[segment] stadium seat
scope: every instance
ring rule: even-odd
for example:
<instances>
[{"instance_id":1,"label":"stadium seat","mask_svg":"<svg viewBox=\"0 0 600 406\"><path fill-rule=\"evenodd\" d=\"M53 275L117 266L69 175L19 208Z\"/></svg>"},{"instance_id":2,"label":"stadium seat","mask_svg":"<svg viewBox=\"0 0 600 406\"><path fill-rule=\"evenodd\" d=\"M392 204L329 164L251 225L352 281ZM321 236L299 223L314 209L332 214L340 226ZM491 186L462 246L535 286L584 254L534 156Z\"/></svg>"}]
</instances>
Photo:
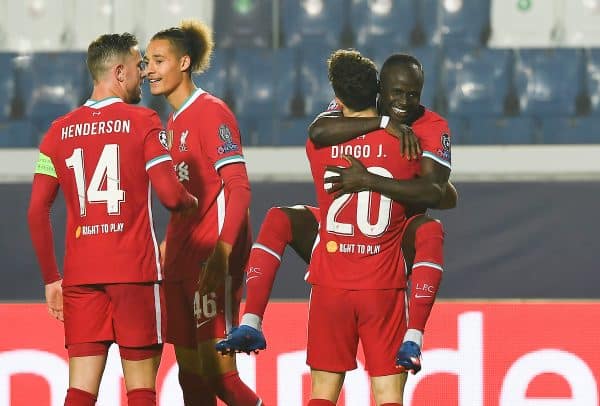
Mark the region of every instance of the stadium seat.
<instances>
[{"instance_id":1,"label":"stadium seat","mask_svg":"<svg viewBox=\"0 0 600 406\"><path fill-rule=\"evenodd\" d=\"M409 47L411 43L411 35L415 25L416 18L414 4L413 0L359 0L352 3L352 23L356 36L356 40L357 48L361 50L376 42L386 46L389 50L405 48Z\"/></svg>"},{"instance_id":2,"label":"stadium seat","mask_svg":"<svg viewBox=\"0 0 600 406\"><path fill-rule=\"evenodd\" d=\"M438 28L442 43L446 46L463 46L470 47L483 45L487 42L490 32L490 0L443 0L439 12L439 24Z\"/></svg>"},{"instance_id":3,"label":"stadium seat","mask_svg":"<svg viewBox=\"0 0 600 406\"><path fill-rule=\"evenodd\" d=\"M195 83L202 88L212 94L220 98L224 97L226 87L229 76L229 70L232 62L233 54L233 50L229 49L224 49L213 53L208 70L202 73L193 75Z\"/></svg>"},{"instance_id":4,"label":"stadium seat","mask_svg":"<svg viewBox=\"0 0 600 406\"><path fill-rule=\"evenodd\" d=\"M471 144L530 144L534 143L538 140L537 125L536 120L530 117L483 117L473 116L468 118L468 128L469 140Z\"/></svg>"},{"instance_id":5,"label":"stadium seat","mask_svg":"<svg viewBox=\"0 0 600 406\"><path fill-rule=\"evenodd\" d=\"M587 64L587 88L591 102L591 109L593 114L600 115L600 49L593 49L588 53Z\"/></svg>"},{"instance_id":6,"label":"stadium seat","mask_svg":"<svg viewBox=\"0 0 600 406\"><path fill-rule=\"evenodd\" d=\"M10 116L11 110L11 104L13 100L15 83L14 72L14 66L13 62L16 54L2 52L0 55L0 72L2 72L2 76L0 79L0 121L4 121Z\"/></svg>"},{"instance_id":7,"label":"stadium seat","mask_svg":"<svg viewBox=\"0 0 600 406\"><path fill-rule=\"evenodd\" d=\"M596 144L600 143L600 117L588 116L586 117L544 117L542 121L541 135L543 142L549 144L580 144L589 143Z\"/></svg>"},{"instance_id":8,"label":"stadium seat","mask_svg":"<svg viewBox=\"0 0 600 406\"><path fill-rule=\"evenodd\" d=\"M420 0L414 2L416 9L416 27L411 39L411 43L412 47L425 46L425 45L434 46L439 46L441 43L440 18L441 8L442 6L440 0Z\"/></svg>"},{"instance_id":9,"label":"stadium seat","mask_svg":"<svg viewBox=\"0 0 600 406\"><path fill-rule=\"evenodd\" d=\"M35 130L29 120L11 120L9 121L0 121L0 148L12 147L17 148L28 148L37 147L42 134Z\"/></svg>"},{"instance_id":10,"label":"stadium seat","mask_svg":"<svg viewBox=\"0 0 600 406\"><path fill-rule=\"evenodd\" d=\"M243 114L237 116L238 123L242 138L242 142L244 146L271 146L277 144L274 138L275 134L274 128L276 124L274 115L261 117L252 115L247 115Z\"/></svg>"},{"instance_id":11,"label":"stadium seat","mask_svg":"<svg viewBox=\"0 0 600 406\"><path fill-rule=\"evenodd\" d=\"M250 48L235 48L229 79L235 98L235 111L237 115L257 116L261 117L272 116L275 106L274 71L274 58L272 49Z\"/></svg>"},{"instance_id":12,"label":"stadium seat","mask_svg":"<svg viewBox=\"0 0 600 406\"><path fill-rule=\"evenodd\" d=\"M511 60L509 51L484 48L479 48L466 51L459 48L447 49L442 66L442 86L445 91L449 114L462 114L501 115L504 110L504 104L509 85L509 64Z\"/></svg>"},{"instance_id":13,"label":"stadium seat","mask_svg":"<svg viewBox=\"0 0 600 406\"><path fill-rule=\"evenodd\" d=\"M280 121L276 134L276 139L277 145L286 146L305 146L308 136L308 128L312 121L313 118L307 117L305 118L286 119Z\"/></svg>"},{"instance_id":14,"label":"stadium seat","mask_svg":"<svg viewBox=\"0 0 600 406\"><path fill-rule=\"evenodd\" d=\"M216 45L219 47L242 47L246 46L267 47L272 44L272 14L272 2L268 0L249 0L245 1L229 0L222 0L214 2L214 12L213 27L215 34Z\"/></svg>"},{"instance_id":15,"label":"stadium seat","mask_svg":"<svg viewBox=\"0 0 600 406\"><path fill-rule=\"evenodd\" d=\"M91 85L85 62L85 54L76 52L35 53L32 57L30 69L26 71L25 76L31 75L25 83L31 83L30 96L25 98L30 101L27 111L29 116L33 121L35 127L45 130L54 119L66 113L82 103L90 95ZM24 94L27 95L27 87Z\"/></svg>"},{"instance_id":16,"label":"stadium seat","mask_svg":"<svg viewBox=\"0 0 600 406\"><path fill-rule=\"evenodd\" d=\"M281 0L282 27L283 43L288 47L292 47L300 45L305 46L316 44L323 44L332 48L339 48L344 23L350 23L350 11L346 5L351 2L348 0Z\"/></svg>"},{"instance_id":17,"label":"stadium seat","mask_svg":"<svg viewBox=\"0 0 600 406\"><path fill-rule=\"evenodd\" d=\"M516 54L516 83L519 96L521 113L533 115L546 114L573 115L576 109L576 98L580 90L578 88L582 82L579 76L581 72L582 52L572 49L531 49L527 50L518 50Z\"/></svg>"},{"instance_id":18,"label":"stadium seat","mask_svg":"<svg viewBox=\"0 0 600 406\"><path fill-rule=\"evenodd\" d=\"M470 144L471 142L468 131L467 120L464 116L458 115L450 114L445 117L447 119L450 132L452 145L463 145Z\"/></svg>"},{"instance_id":19,"label":"stadium seat","mask_svg":"<svg viewBox=\"0 0 600 406\"><path fill-rule=\"evenodd\" d=\"M301 117L308 116L311 120L317 114L325 110L330 102L334 97L333 91L327 77L327 66L326 61L331 52L330 48L323 47L311 49L300 48L286 49L281 49L276 52L277 77L276 86L277 110L282 117Z\"/></svg>"}]
</instances>

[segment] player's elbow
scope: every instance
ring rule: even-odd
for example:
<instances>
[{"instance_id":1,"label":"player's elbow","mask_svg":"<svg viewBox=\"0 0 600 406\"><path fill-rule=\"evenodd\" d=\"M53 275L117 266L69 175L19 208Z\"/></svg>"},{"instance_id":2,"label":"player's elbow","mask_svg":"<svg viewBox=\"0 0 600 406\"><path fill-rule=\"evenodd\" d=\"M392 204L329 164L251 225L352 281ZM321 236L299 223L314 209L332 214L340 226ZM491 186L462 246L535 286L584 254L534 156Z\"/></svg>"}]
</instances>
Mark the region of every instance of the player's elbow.
<instances>
[{"instance_id":1,"label":"player's elbow","mask_svg":"<svg viewBox=\"0 0 600 406\"><path fill-rule=\"evenodd\" d=\"M313 143L316 147L328 146L326 135L327 134L326 125L326 118L322 117L323 118L318 118L309 125L308 132L309 138Z\"/></svg>"},{"instance_id":2,"label":"player's elbow","mask_svg":"<svg viewBox=\"0 0 600 406\"><path fill-rule=\"evenodd\" d=\"M182 186L180 193L169 193L159 192L158 197L162 205L167 209L174 212L186 209L190 200Z\"/></svg>"},{"instance_id":3,"label":"player's elbow","mask_svg":"<svg viewBox=\"0 0 600 406\"><path fill-rule=\"evenodd\" d=\"M432 183L425 193L423 193L421 202L418 202L422 205L428 208L438 208L442 202L444 193L443 186L436 183Z\"/></svg>"}]
</instances>

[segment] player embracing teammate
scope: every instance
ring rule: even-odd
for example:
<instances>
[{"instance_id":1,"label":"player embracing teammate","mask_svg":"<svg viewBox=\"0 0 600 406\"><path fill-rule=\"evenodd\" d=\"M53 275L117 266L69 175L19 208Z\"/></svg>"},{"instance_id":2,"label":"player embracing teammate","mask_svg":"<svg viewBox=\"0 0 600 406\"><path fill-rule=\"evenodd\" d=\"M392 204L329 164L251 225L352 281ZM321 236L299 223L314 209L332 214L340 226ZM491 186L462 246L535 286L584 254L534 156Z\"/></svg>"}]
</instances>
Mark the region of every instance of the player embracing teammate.
<instances>
[{"instance_id":1,"label":"player embracing teammate","mask_svg":"<svg viewBox=\"0 0 600 406\"><path fill-rule=\"evenodd\" d=\"M371 173L356 159L350 156L345 158L352 164L346 169L329 167L340 175L327 178L334 183L328 192L338 194L373 190L404 204L408 221L402 236L401 247L411 278L408 328L396 357L397 371L419 371L422 334L440 283L443 267L443 231L440 223L423 214L427 207L451 208L456 205L456 190L447 182L450 166L450 139L447 123L444 119L420 105L419 101L424 79L423 68L412 56L399 54L389 57L381 71L380 112L390 116L380 116L371 112L366 115L348 111L353 117L339 117L339 106L334 105L333 111L320 116L311 126L310 134L315 144L322 147L343 143L367 133L382 128L399 137L401 142L399 148L410 162L412 169L407 179L395 179ZM252 250L247 270L248 278L247 307L240 327L234 330L226 340L217 345L222 352L242 351L246 352L265 348L266 343L260 329L268 298L285 246L289 244L308 263L318 227L319 209L300 205L299 206L271 208L268 212ZM346 95L356 92L360 93L372 81L349 79ZM415 160L415 151L409 139L416 134L423 150L423 157ZM335 55L339 62L347 58L362 60L354 52L342 53ZM357 64L353 65L359 73L363 69L369 70L369 63ZM345 251L363 249L357 245L343 245ZM325 398L336 398L339 388L330 392ZM401 159L397 151L387 159ZM336 96L343 101L344 97L336 91ZM363 147L355 151L374 150ZM338 87L340 92L345 91L339 84L338 73ZM333 155L339 157L339 147ZM313 397L321 396L313 391ZM252 272L260 268L260 273ZM351 75L349 70L344 74Z\"/></svg>"}]
</instances>

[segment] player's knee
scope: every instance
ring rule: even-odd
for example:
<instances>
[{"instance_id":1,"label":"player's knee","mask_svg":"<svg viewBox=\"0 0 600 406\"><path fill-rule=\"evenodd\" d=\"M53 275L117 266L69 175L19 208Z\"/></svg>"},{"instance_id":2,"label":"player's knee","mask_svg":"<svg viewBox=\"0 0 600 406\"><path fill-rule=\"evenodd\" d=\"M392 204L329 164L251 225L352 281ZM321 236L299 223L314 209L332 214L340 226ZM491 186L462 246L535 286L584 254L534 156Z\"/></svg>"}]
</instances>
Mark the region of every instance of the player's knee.
<instances>
[{"instance_id":1,"label":"player's knee","mask_svg":"<svg viewBox=\"0 0 600 406\"><path fill-rule=\"evenodd\" d=\"M290 210L285 207L271 207L267 212L264 219L263 224L289 224L289 216L287 210Z\"/></svg>"},{"instance_id":2,"label":"player's knee","mask_svg":"<svg viewBox=\"0 0 600 406\"><path fill-rule=\"evenodd\" d=\"M439 220L427 218L424 222L418 226L415 232L415 246L417 246L425 241L429 239L440 239L443 243L444 233L444 229L442 224Z\"/></svg>"},{"instance_id":3,"label":"player's knee","mask_svg":"<svg viewBox=\"0 0 600 406\"><path fill-rule=\"evenodd\" d=\"M391 374L393 375L388 375L371 378L372 388L373 394L377 404L390 404L395 405L402 402L404 387L406 380L406 374Z\"/></svg>"},{"instance_id":4,"label":"player's knee","mask_svg":"<svg viewBox=\"0 0 600 406\"><path fill-rule=\"evenodd\" d=\"M191 348L179 346L175 346L175 351L176 359L179 369L179 370L183 370L193 374L201 375L201 365L199 356L196 348Z\"/></svg>"}]
</instances>

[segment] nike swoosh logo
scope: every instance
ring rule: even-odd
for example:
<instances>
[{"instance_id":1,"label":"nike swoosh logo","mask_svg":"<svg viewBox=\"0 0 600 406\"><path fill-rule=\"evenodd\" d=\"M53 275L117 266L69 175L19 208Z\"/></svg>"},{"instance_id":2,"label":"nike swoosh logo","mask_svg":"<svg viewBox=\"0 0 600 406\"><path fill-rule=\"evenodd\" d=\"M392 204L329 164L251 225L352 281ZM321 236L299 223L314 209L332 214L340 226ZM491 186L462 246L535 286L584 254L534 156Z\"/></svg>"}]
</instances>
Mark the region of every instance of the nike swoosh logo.
<instances>
[{"instance_id":1,"label":"nike swoosh logo","mask_svg":"<svg viewBox=\"0 0 600 406\"><path fill-rule=\"evenodd\" d=\"M207 319L209 320L206 320L202 322L198 323L197 321L196 323L196 327L198 328L210 322L211 321L213 320L211 319Z\"/></svg>"},{"instance_id":2,"label":"nike swoosh logo","mask_svg":"<svg viewBox=\"0 0 600 406\"><path fill-rule=\"evenodd\" d=\"M428 295L423 295L415 294L415 298L430 298L434 296Z\"/></svg>"}]
</instances>

